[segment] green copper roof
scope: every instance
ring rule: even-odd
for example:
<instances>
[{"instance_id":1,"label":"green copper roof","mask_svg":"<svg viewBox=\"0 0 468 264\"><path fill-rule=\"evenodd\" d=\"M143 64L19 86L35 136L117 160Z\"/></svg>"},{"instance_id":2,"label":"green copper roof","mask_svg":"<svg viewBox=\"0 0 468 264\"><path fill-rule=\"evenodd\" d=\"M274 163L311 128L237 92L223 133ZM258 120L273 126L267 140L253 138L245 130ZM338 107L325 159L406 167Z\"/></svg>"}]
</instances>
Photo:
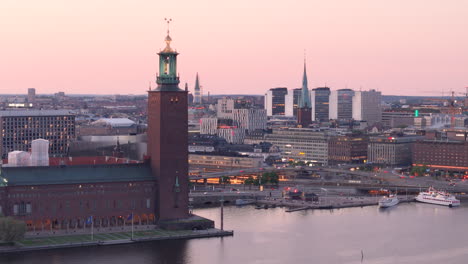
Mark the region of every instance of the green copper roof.
<instances>
[{"instance_id":1,"label":"green copper roof","mask_svg":"<svg viewBox=\"0 0 468 264\"><path fill-rule=\"evenodd\" d=\"M7 186L35 185L58 184L77 184L88 183L111 182L146 181L154 180L151 169L149 164L116 164L114 165L91 165L69 166L39 167L3 167L1 176L7 181Z\"/></svg>"}]
</instances>

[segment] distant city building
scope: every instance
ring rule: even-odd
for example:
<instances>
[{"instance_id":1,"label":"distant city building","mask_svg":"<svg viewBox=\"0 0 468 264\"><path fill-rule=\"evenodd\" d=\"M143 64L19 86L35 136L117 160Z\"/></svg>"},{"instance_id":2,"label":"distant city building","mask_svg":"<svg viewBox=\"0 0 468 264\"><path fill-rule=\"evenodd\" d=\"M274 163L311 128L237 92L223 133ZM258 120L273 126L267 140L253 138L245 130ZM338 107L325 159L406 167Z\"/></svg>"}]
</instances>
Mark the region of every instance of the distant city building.
<instances>
[{"instance_id":1,"label":"distant city building","mask_svg":"<svg viewBox=\"0 0 468 264\"><path fill-rule=\"evenodd\" d=\"M218 99L217 106L217 117L220 118L232 119L233 117L233 112L235 108L235 100L230 98L220 98L222 99Z\"/></svg>"},{"instance_id":2,"label":"distant city building","mask_svg":"<svg viewBox=\"0 0 468 264\"><path fill-rule=\"evenodd\" d=\"M75 116L64 110L26 110L22 111L0 111L0 129L2 132L2 138L0 142L0 152L3 159L7 158L8 152L17 150L22 151L29 151L33 140L41 138L50 141L50 146L49 151L52 156L60 156L67 155L69 148L70 141L75 138Z\"/></svg>"},{"instance_id":3,"label":"distant city building","mask_svg":"<svg viewBox=\"0 0 468 264\"><path fill-rule=\"evenodd\" d=\"M340 89L335 91L331 91L330 95L329 114L329 119L346 120L351 120L353 116L352 114L353 106L352 104L353 102L354 91L350 89Z\"/></svg>"},{"instance_id":4,"label":"distant city building","mask_svg":"<svg viewBox=\"0 0 468 264\"><path fill-rule=\"evenodd\" d=\"M127 118L102 118L89 124L84 124L77 126L76 131L77 136L82 136L105 135L134 135L140 132L138 125L133 121Z\"/></svg>"},{"instance_id":5,"label":"distant city building","mask_svg":"<svg viewBox=\"0 0 468 264\"><path fill-rule=\"evenodd\" d=\"M407 165L411 164L412 150L412 145L415 141L424 138L420 136L394 137L390 136L388 137L371 137L368 146L368 161L369 163L385 165L389 166L400 165Z\"/></svg>"},{"instance_id":6,"label":"distant city building","mask_svg":"<svg viewBox=\"0 0 468 264\"><path fill-rule=\"evenodd\" d=\"M234 109L233 115L234 125L245 130L249 132L257 130L262 130L266 129L267 120L266 109Z\"/></svg>"},{"instance_id":7,"label":"distant city building","mask_svg":"<svg viewBox=\"0 0 468 264\"><path fill-rule=\"evenodd\" d=\"M199 105L197 104L202 104L202 99L201 90L199 82L199 77L197 72L196 77L194 92L194 98L193 100L194 104Z\"/></svg>"},{"instance_id":8,"label":"distant city building","mask_svg":"<svg viewBox=\"0 0 468 264\"><path fill-rule=\"evenodd\" d=\"M265 95L265 109L267 110L267 114L268 116L279 115L285 115L285 102L286 96L288 92L287 88L283 87L279 87L281 88L273 88L267 91Z\"/></svg>"},{"instance_id":9,"label":"distant city building","mask_svg":"<svg viewBox=\"0 0 468 264\"><path fill-rule=\"evenodd\" d=\"M363 163L367 160L368 144L368 138L361 136L330 136L328 140L328 160L329 164L336 164L349 163L356 164Z\"/></svg>"},{"instance_id":10,"label":"distant city building","mask_svg":"<svg viewBox=\"0 0 468 264\"><path fill-rule=\"evenodd\" d=\"M456 171L465 173L468 169L468 142L463 141L429 140L414 142L413 151L413 166L426 166L431 169L437 169L445 171Z\"/></svg>"},{"instance_id":11,"label":"distant city building","mask_svg":"<svg viewBox=\"0 0 468 264\"><path fill-rule=\"evenodd\" d=\"M353 107L352 111L353 119L359 121L366 121L370 125L382 121L381 104L381 92L373 90L368 91L355 91L353 99Z\"/></svg>"},{"instance_id":12,"label":"distant city building","mask_svg":"<svg viewBox=\"0 0 468 264\"><path fill-rule=\"evenodd\" d=\"M36 92L35 88L28 88L28 94L27 99L28 103L32 103L34 107L35 105L36 96Z\"/></svg>"},{"instance_id":13,"label":"distant city building","mask_svg":"<svg viewBox=\"0 0 468 264\"><path fill-rule=\"evenodd\" d=\"M225 139L228 143L237 144L243 144L243 143L245 136L245 129L239 128L235 126L222 126L217 128L217 135L220 137Z\"/></svg>"},{"instance_id":14,"label":"distant city building","mask_svg":"<svg viewBox=\"0 0 468 264\"><path fill-rule=\"evenodd\" d=\"M330 88L326 87L319 87L314 89L313 89L311 93L312 113L312 120L315 121L321 122L325 122L329 121L329 108L330 92Z\"/></svg>"},{"instance_id":15,"label":"distant city building","mask_svg":"<svg viewBox=\"0 0 468 264\"><path fill-rule=\"evenodd\" d=\"M257 168L262 167L263 161L263 157L255 157L233 156L217 155L195 154L189 154L189 163L191 170L200 170L200 172L212 172L228 170L250 168Z\"/></svg>"},{"instance_id":16,"label":"distant city building","mask_svg":"<svg viewBox=\"0 0 468 264\"><path fill-rule=\"evenodd\" d=\"M200 121L200 134L216 135L217 134L218 122L218 118L212 117L211 118L207 117L208 118L201 118Z\"/></svg>"},{"instance_id":17,"label":"distant city building","mask_svg":"<svg viewBox=\"0 0 468 264\"><path fill-rule=\"evenodd\" d=\"M404 112L388 111L384 111L386 112L382 112L382 124L384 127L391 128L399 127L404 126L410 126L414 125L415 121L414 120L414 113L410 112Z\"/></svg>"},{"instance_id":18,"label":"distant city building","mask_svg":"<svg viewBox=\"0 0 468 264\"><path fill-rule=\"evenodd\" d=\"M289 90L288 93L285 99L285 116L297 116L297 112L302 92L302 88L297 88L292 90Z\"/></svg>"},{"instance_id":19,"label":"distant city building","mask_svg":"<svg viewBox=\"0 0 468 264\"><path fill-rule=\"evenodd\" d=\"M265 134L265 142L269 142L274 146L278 147L283 158L288 159L307 161L322 165L328 164L328 144L325 132L304 128L291 128L287 129L274 129L271 134Z\"/></svg>"}]
</instances>

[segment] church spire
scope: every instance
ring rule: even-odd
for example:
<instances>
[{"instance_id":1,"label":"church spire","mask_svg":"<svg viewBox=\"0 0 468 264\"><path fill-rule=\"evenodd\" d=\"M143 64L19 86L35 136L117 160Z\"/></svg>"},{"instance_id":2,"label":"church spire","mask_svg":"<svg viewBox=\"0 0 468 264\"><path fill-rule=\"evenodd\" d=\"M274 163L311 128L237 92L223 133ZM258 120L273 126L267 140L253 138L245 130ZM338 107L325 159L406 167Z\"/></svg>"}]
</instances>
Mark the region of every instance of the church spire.
<instances>
[{"instance_id":1,"label":"church spire","mask_svg":"<svg viewBox=\"0 0 468 264\"><path fill-rule=\"evenodd\" d=\"M311 108L311 104L309 94L308 88L308 84L306 68L306 61L304 57L304 67L302 84L301 97L299 103L299 108Z\"/></svg>"},{"instance_id":2,"label":"church spire","mask_svg":"<svg viewBox=\"0 0 468 264\"><path fill-rule=\"evenodd\" d=\"M194 91L195 91L194 96L194 103L197 104L201 104L201 91L199 81L199 77L197 72L196 77Z\"/></svg>"}]
</instances>

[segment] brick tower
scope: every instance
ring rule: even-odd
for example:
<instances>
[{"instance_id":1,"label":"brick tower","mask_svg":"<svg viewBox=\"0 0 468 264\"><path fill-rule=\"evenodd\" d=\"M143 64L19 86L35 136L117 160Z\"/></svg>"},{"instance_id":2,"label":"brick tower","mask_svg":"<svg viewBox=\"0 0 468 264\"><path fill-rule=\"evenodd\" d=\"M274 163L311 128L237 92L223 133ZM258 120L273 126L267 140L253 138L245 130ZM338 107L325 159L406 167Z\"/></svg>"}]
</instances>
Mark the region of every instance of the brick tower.
<instances>
[{"instance_id":1,"label":"brick tower","mask_svg":"<svg viewBox=\"0 0 468 264\"><path fill-rule=\"evenodd\" d=\"M172 40L168 31L165 39L166 47L158 53L159 57L159 71L156 81L157 85L156 89L148 91L148 127L147 131L148 143L148 147L147 152L149 156L153 173L157 181L157 192L155 214L157 221L162 221L186 218L188 217L188 105L187 98L188 92L183 90L178 87L180 81L177 75L177 57L178 53L172 49L170 45Z\"/></svg>"}]
</instances>

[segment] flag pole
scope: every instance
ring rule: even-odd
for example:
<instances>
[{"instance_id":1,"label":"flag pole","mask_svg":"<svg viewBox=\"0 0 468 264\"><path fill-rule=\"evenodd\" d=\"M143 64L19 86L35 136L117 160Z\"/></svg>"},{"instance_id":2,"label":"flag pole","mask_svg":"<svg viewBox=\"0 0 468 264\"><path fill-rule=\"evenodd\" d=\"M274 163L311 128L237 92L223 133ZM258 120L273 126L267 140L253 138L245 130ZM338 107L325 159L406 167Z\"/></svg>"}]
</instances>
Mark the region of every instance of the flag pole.
<instances>
[{"instance_id":1,"label":"flag pole","mask_svg":"<svg viewBox=\"0 0 468 264\"><path fill-rule=\"evenodd\" d=\"M134 238L134 218L133 211L131 215L132 219L132 223L131 236L132 241Z\"/></svg>"}]
</instances>

